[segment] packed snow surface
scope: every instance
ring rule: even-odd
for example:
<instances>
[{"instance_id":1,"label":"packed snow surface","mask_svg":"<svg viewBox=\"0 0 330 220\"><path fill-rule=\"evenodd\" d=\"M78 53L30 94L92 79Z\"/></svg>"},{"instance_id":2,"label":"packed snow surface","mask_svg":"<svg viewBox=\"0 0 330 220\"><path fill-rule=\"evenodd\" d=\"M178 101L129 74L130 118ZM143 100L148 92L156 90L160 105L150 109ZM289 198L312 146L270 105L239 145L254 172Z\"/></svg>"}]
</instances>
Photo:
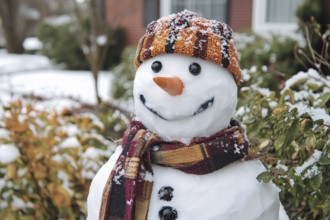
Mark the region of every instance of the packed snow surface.
<instances>
[{"instance_id":1,"label":"packed snow surface","mask_svg":"<svg viewBox=\"0 0 330 220\"><path fill-rule=\"evenodd\" d=\"M308 113L314 121L321 120L323 120L324 125L329 126L330 126L330 117L328 113L327 113L325 109L315 108L309 107L305 105L302 103L298 103L292 106L295 107L296 107L299 113L299 116L305 113Z\"/></svg>"},{"instance_id":2,"label":"packed snow surface","mask_svg":"<svg viewBox=\"0 0 330 220\"><path fill-rule=\"evenodd\" d=\"M300 166L298 167L296 167L295 172L296 170L296 175L300 176L306 169L307 168L312 165L316 163L320 158L322 154L322 152L318 150L315 150L311 157Z\"/></svg>"},{"instance_id":3,"label":"packed snow surface","mask_svg":"<svg viewBox=\"0 0 330 220\"><path fill-rule=\"evenodd\" d=\"M76 137L72 136L74 137L69 137L63 141L60 145L60 147L65 148L80 147L81 147L81 145L79 141Z\"/></svg>"},{"instance_id":4,"label":"packed snow surface","mask_svg":"<svg viewBox=\"0 0 330 220\"><path fill-rule=\"evenodd\" d=\"M55 97L72 97L90 103L96 103L93 80L91 73L87 71L77 71L55 70L43 70L39 71L34 71L33 73L25 74L17 74L10 76L10 78L0 76L0 80L5 82L0 84L0 90L4 90L8 91L12 90L16 93L21 94L32 94L50 98ZM100 74L99 84L100 90L100 94L103 99L108 100L110 96L110 73L104 72ZM11 81L6 84L6 80Z\"/></svg>"},{"instance_id":5,"label":"packed snow surface","mask_svg":"<svg viewBox=\"0 0 330 220\"><path fill-rule=\"evenodd\" d=\"M42 43L38 38L34 37L29 37L31 38L26 38L23 43L23 46L25 50L38 50L42 48Z\"/></svg>"},{"instance_id":6,"label":"packed snow surface","mask_svg":"<svg viewBox=\"0 0 330 220\"><path fill-rule=\"evenodd\" d=\"M20 154L17 148L17 147L12 144L0 144L0 163L10 163L17 159L16 158L20 156Z\"/></svg>"},{"instance_id":7,"label":"packed snow surface","mask_svg":"<svg viewBox=\"0 0 330 220\"><path fill-rule=\"evenodd\" d=\"M0 51L0 103L6 103L15 98L15 94L19 95L23 94L27 94L39 95L46 98L50 98L54 99L47 104L51 104L59 110L72 105L73 101L64 100L63 97L71 97L87 103L96 103L93 78L91 72L87 71L71 71L58 69L54 69L50 60L46 57L38 55L21 55L9 54L3 51ZM104 71L99 74L99 91L100 95L103 100L110 100L111 79L111 72Z\"/></svg>"},{"instance_id":8,"label":"packed snow surface","mask_svg":"<svg viewBox=\"0 0 330 220\"><path fill-rule=\"evenodd\" d=\"M25 72L29 71L43 69L47 69L51 67L51 63L49 59L47 57L39 55L33 55L25 54L21 55L15 54L8 54L5 52L1 51L0 54L0 77L4 77L6 76L4 75L21 72L27 73ZM0 79L1 82L1 78Z\"/></svg>"}]
</instances>

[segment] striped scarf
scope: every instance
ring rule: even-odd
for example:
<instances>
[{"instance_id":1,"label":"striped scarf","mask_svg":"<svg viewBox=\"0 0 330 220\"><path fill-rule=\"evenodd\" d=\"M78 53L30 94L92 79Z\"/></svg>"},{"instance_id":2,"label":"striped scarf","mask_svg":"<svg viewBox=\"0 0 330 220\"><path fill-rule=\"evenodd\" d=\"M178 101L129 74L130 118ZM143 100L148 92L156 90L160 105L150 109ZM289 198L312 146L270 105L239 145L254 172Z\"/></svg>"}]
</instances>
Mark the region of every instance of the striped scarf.
<instances>
[{"instance_id":1,"label":"striped scarf","mask_svg":"<svg viewBox=\"0 0 330 220\"><path fill-rule=\"evenodd\" d=\"M100 214L99 220L143 220L147 219L149 203L153 185L153 172L151 163L178 169L186 173L200 175L210 173L245 157L248 153L248 149L249 143L245 136L244 131L237 121L232 120L229 127L209 137L194 138L188 146L180 142L171 142L162 140L159 136L150 132L138 121L132 121L129 130L127 130L123 138L122 143L123 150L109 176L103 192Z\"/></svg>"}]
</instances>

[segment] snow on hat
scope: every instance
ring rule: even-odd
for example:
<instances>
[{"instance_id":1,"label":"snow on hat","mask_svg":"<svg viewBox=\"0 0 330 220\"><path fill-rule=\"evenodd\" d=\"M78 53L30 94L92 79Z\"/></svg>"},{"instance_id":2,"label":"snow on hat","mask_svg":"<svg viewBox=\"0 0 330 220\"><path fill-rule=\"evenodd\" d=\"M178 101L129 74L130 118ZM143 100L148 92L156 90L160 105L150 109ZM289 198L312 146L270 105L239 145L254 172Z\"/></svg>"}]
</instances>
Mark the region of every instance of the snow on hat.
<instances>
[{"instance_id":1,"label":"snow on hat","mask_svg":"<svg viewBox=\"0 0 330 220\"><path fill-rule=\"evenodd\" d=\"M232 37L232 30L227 24L213 20L208 20L198 16L197 14L186 10L160 19L159 19L150 23L147 27L146 33L139 41L137 50L134 62L135 68L139 67L141 63L148 59L158 55L168 53L168 54L173 53L204 59L218 64L228 69L228 70L234 77L236 84L239 84L241 79L241 73L237 51L234 45Z\"/></svg>"}]
</instances>

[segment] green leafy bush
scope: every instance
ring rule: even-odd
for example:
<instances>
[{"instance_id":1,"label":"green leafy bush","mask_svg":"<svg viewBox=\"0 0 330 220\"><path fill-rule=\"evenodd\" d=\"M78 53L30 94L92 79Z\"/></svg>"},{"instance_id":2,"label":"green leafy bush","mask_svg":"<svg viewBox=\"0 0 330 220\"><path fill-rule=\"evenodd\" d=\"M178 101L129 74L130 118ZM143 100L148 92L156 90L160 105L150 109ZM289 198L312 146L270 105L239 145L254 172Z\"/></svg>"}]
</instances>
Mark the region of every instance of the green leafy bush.
<instances>
[{"instance_id":1,"label":"green leafy bush","mask_svg":"<svg viewBox=\"0 0 330 220\"><path fill-rule=\"evenodd\" d=\"M268 171L259 175L258 179L267 182L271 180L281 189L280 196L291 219L325 219L330 217L330 190L329 186L330 180L330 110L329 106L330 100L330 77L326 78L311 68L308 72L300 72L285 82L282 92L271 91L267 88L263 88L255 84L241 89L241 97L237 117L247 126L247 133L252 145L250 152L253 157L259 157L267 165ZM251 72L251 80L255 80L263 73Z\"/></svg>"},{"instance_id":2,"label":"green leafy bush","mask_svg":"<svg viewBox=\"0 0 330 220\"><path fill-rule=\"evenodd\" d=\"M42 53L52 59L57 63L62 63L66 65L66 68L74 70L85 70L89 69L88 62L83 52L83 48L81 48L79 41L83 37L72 19L64 17L62 21L50 21L42 23L39 28L38 37L43 44ZM122 29L120 27L116 27L111 29L107 35L108 41L110 42L103 68L106 69L113 65L118 63L123 46L123 40L124 38ZM84 28L83 33L88 32L89 28L89 23L87 19L82 26Z\"/></svg>"},{"instance_id":3,"label":"green leafy bush","mask_svg":"<svg viewBox=\"0 0 330 220\"><path fill-rule=\"evenodd\" d=\"M60 25L54 26L53 24L45 23L41 24L40 29L39 27L38 37L41 41L43 43L43 47L41 51L42 54L49 57L57 63L64 63L68 69L88 69L88 64L83 52L80 48L76 33L77 31L72 22L67 22Z\"/></svg>"},{"instance_id":4,"label":"green leafy bush","mask_svg":"<svg viewBox=\"0 0 330 220\"><path fill-rule=\"evenodd\" d=\"M329 29L323 33L319 24L313 21L306 26L305 41L305 46L300 48L292 41L283 41L283 45L276 45L276 41L267 43L267 39L252 35L240 35L242 45L238 44L242 57L243 66L247 65L243 72L243 77L245 81L240 89L237 116L247 127L247 133L251 143L250 153L252 158L260 158L267 167L267 171L262 173L257 177L261 181L268 182L272 180L281 190L280 195L283 204L291 219L330 219L330 213L330 134L330 76L326 76L330 69L329 53L327 49L330 41ZM313 42L316 36L321 44L321 48L326 48L319 52ZM276 56L274 64L267 61L271 56L273 52ZM284 53L282 49L284 45L288 45ZM307 71L293 72L301 68ZM284 67L284 73L277 71ZM255 59L254 53L261 57ZM252 63L244 63L246 60ZM315 69L307 69L311 66Z\"/></svg>"},{"instance_id":5,"label":"green leafy bush","mask_svg":"<svg viewBox=\"0 0 330 220\"><path fill-rule=\"evenodd\" d=\"M299 44L297 40L290 37L277 34L273 34L269 37L264 37L254 33L240 33L235 35L235 41L240 57L240 65L242 69L249 69L253 66L254 68L261 69L268 74L262 76L266 78L263 82L263 86L272 89L277 89L278 85L284 82L284 80L304 69L304 68L295 57L295 48L297 48Z\"/></svg>"},{"instance_id":6,"label":"green leafy bush","mask_svg":"<svg viewBox=\"0 0 330 220\"><path fill-rule=\"evenodd\" d=\"M73 115L66 113L62 115L52 111L38 110L35 105L25 101L16 101L7 106L0 109L0 151L10 155L0 155L0 219L86 219L86 200L91 180L99 168L104 164L115 148L113 144L104 138L103 134L104 126L94 114L84 113Z\"/></svg>"}]
</instances>

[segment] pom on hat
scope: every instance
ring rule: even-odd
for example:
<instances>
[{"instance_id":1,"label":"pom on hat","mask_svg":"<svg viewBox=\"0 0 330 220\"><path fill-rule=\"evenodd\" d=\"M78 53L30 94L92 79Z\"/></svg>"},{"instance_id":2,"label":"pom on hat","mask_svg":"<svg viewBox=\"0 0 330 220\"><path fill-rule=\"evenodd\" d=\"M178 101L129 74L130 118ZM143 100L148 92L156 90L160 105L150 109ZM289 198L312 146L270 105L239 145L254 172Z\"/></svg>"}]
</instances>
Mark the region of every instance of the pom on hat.
<instances>
[{"instance_id":1,"label":"pom on hat","mask_svg":"<svg viewBox=\"0 0 330 220\"><path fill-rule=\"evenodd\" d=\"M240 84L241 78L241 73L237 51L234 45L232 37L232 30L227 24L213 20L208 20L198 16L197 14L186 10L160 19L149 23L146 33L139 41L137 50L134 62L135 68L138 68L143 61L161 54L169 53L174 53L204 59L218 64L227 69L234 77L236 84Z\"/></svg>"}]
</instances>

